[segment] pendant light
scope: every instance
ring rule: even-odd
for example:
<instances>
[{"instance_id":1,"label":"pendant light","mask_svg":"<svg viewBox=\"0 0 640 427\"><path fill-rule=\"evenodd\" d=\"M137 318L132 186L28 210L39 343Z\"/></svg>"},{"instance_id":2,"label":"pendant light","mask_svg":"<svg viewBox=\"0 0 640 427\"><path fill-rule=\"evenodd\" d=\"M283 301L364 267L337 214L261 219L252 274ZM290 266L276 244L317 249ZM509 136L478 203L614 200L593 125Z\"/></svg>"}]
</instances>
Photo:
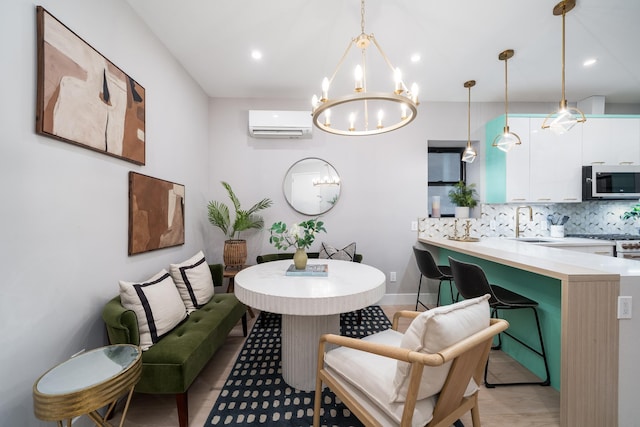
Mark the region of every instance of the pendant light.
<instances>
[{"instance_id":1,"label":"pendant light","mask_svg":"<svg viewBox=\"0 0 640 427\"><path fill-rule=\"evenodd\" d=\"M476 159L477 155L476 151L472 148L471 144L470 133L470 118L471 114L470 110L471 106L471 88L476 85L476 80L471 80L464 83L464 87L468 89L468 138L467 145L462 155L462 162L472 163Z\"/></svg>"},{"instance_id":2,"label":"pendant light","mask_svg":"<svg viewBox=\"0 0 640 427\"><path fill-rule=\"evenodd\" d=\"M583 123L587 120L581 110L574 108L568 108L565 96L565 15L575 7L575 0L563 0L554 7L553 12L554 16L562 15L562 64L561 71L562 75L561 86L561 97L559 110L548 115L545 119L542 125L542 129L549 129L559 135L568 132L577 123Z\"/></svg>"},{"instance_id":3,"label":"pendant light","mask_svg":"<svg viewBox=\"0 0 640 427\"><path fill-rule=\"evenodd\" d=\"M507 84L508 80L507 65L508 60L514 56L514 50L508 49L499 54L498 59L505 62L505 124L503 132L494 139L492 146L506 152L510 151L515 145L521 145L521 141L518 135L509 130L508 121L508 91Z\"/></svg>"},{"instance_id":4,"label":"pendant light","mask_svg":"<svg viewBox=\"0 0 640 427\"><path fill-rule=\"evenodd\" d=\"M417 114L418 98L418 87L414 82L410 88L405 85L400 69L394 67L379 45L373 34L365 34L365 1L361 0L361 34L350 41L331 78L324 78L320 98L316 94L312 98L312 114L314 126L326 132L346 136L362 136L379 134L395 130L405 126L414 120ZM335 97L329 97L330 89L343 63L354 45L361 50L358 64L355 68L353 90L349 93ZM367 49L372 43L389 69L389 85L387 91L371 91L368 86Z\"/></svg>"}]
</instances>

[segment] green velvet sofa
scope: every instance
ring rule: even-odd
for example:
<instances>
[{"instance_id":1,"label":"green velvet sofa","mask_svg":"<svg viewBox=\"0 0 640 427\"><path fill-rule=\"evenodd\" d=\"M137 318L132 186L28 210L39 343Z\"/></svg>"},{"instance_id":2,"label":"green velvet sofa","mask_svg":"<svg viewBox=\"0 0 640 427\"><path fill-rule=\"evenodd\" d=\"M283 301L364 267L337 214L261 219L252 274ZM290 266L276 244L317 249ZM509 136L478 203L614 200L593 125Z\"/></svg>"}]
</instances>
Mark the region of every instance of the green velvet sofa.
<instances>
[{"instance_id":1,"label":"green velvet sofa","mask_svg":"<svg viewBox=\"0 0 640 427\"><path fill-rule=\"evenodd\" d=\"M228 334L241 319L244 337L247 336L246 306L237 299L234 294L224 293L216 293L207 304L194 312L142 355L142 372L140 381L135 388L135 392L154 394L175 394L180 427L186 427L188 423L188 408L187 391L192 383L213 355L223 344ZM140 344L137 320L135 312L125 309L121 304L119 295L109 301L105 306L102 314L111 344ZM209 265L215 286L222 286L223 276L223 266L219 264Z\"/></svg>"}]
</instances>

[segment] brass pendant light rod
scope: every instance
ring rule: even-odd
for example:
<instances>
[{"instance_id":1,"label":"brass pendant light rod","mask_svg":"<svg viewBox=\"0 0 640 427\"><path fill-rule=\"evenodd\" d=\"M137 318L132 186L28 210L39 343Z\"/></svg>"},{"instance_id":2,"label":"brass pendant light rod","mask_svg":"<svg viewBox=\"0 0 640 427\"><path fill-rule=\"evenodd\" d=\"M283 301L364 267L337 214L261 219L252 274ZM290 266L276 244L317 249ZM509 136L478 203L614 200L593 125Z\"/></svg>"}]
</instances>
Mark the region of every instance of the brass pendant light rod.
<instances>
[{"instance_id":1,"label":"brass pendant light rod","mask_svg":"<svg viewBox=\"0 0 640 427\"><path fill-rule=\"evenodd\" d=\"M577 108L569 108L566 98L565 85L566 80L565 75L566 68L565 63L566 27L565 22L566 14L574 8L576 4L576 0L563 0L553 8L553 15L562 17L561 76L561 99L559 105L559 110L548 115L543 122L542 129L550 129L558 134L563 134L567 132L577 123L582 123L586 121L584 113Z\"/></svg>"},{"instance_id":2,"label":"brass pendant light rod","mask_svg":"<svg viewBox=\"0 0 640 427\"><path fill-rule=\"evenodd\" d=\"M564 0L556 5L553 10L554 16L562 16L562 33L561 64L561 94L560 109L566 109L567 103L565 93L565 50L566 38L565 21L566 13L572 10L575 6L575 0Z\"/></svg>"},{"instance_id":3,"label":"brass pendant light rod","mask_svg":"<svg viewBox=\"0 0 640 427\"><path fill-rule=\"evenodd\" d=\"M515 145L521 145L521 141L519 136L509 130L508 121L508 68L507 64L509 59L513 57L515 53L513 49L509 49L500 53L498 57L499 60L504 61L505 65L505 124L503 133L496 136L492 144L492 146L506 152L510 151Z\"/></svg>"},{"instance_id":4,"label":"brass pendant light rod","mask_svg":"<svg viewBox=\"0 0 640 427\"><path fill-rule=\"evenodd\" d=\"M462 162L472 163L476 159L477 155L471 144L470 131L471 104L471 88L476 85L476 80L469 80L464 83L464 87L468 89L468 127L468 136L467 145L462 155Z\"/></svg>"},{"instance_id":5,"label":"brass pendant light rod","mask_svg":"<svg viewBox=\"0 0 640 427\"><path fill-rule=\"evenodd\" d=\"M470 134L470 120L471 114L470 110L471 106L471 88L475 86L476 82L475 80L470 80L464 83L464 88L468 88L468 146L470 147L471 143Z\"/></svg>"},{"instance_id":6,"label":"brass pendant light rod","mask_svg":"<svg viewBox=\"0 0 640 427\"><path fill-rule=\"evenodd\" d=\"M508 120L508 68L507 64L508 60L514 56L514 49L507 49L499 54L499 60L504 61L505 69L505 74L504 72L505 78L505 133L509 133Z\"/></svg>"}]
</instances>

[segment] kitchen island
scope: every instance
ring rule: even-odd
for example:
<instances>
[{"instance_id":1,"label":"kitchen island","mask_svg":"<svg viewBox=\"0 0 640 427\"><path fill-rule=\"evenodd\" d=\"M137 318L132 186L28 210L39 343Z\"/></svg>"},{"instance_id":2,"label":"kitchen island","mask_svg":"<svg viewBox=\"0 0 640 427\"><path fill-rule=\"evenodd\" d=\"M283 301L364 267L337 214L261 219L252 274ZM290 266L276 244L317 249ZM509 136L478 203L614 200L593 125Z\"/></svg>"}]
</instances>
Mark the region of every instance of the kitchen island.
<instances>
[{"instance_id":1,"label":"kitchen island","mask_svg":"<svg viewBox=\"0 0 640 427\"><path fill-rule=\"evenodd\" d=\"M422 237L418 240L433 251L440 263L448 263L448 255L462 261L476 263L484 269L490 281L539 301L545 345L549 354L552 385L560 390L561 426L618 426L635 425L640 416L636 395L637 383L640 379L640 369L637 362L640 357L640 345L637 338L638 323L633 319L617 320L617 300L619 295L640 296L640 262L574 251L506 238L484 238L477 242L463 242L433 237ZM538 366L505 348L512 355L535 373L541 371ZM518 327L518 319L509 319L515 331Z\"/></svg>"}]
</instances>

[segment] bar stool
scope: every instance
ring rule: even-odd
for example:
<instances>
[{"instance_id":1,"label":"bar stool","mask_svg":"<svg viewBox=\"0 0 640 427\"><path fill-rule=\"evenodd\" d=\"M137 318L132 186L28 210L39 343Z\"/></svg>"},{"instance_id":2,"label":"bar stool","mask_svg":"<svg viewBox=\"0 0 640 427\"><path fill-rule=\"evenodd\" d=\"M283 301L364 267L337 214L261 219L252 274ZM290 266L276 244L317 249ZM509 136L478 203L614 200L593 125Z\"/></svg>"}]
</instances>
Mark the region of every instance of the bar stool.
<instances>
[{"instance_id":1,"label":"bar stool","mask_svg":"<svg viewBox=\"0 0 640 427\"><path fill-rule=\"evenodd\" d=\"M425 304L420 301L421 283L423 276L429 279L439 280L437 299L436 306L440 306L440 300L441 286L443 281L448 281L451 294L451 300L455 301L453 294L453 290L451 270L449 266L442 265L438 266L435 261L432 255L428 250L414 246L413 249L418 268L421 274L420 277L415 310L418 311L418 305L422 305L424 308L429 309Z\"/></svg>"},{"instance_id":2,"label":"bar stool","mask_svg":"<svg viewBox=\"0 0 640 427\"><path fill-rule=\"evenodd\" d=\"M460 294L466 299L487 294L491 295L489 302L492 317L498 318L498 310L532 309L534 315L540 344L540 350L535 349L518 338L506 331L501 332L508 336L542 358L544 363L546 374L546 379L542 381L530 382L488 383L487 374L489 366L489 358L485 370L484 378L486 387L491 388L497 386L535 384L545 386L550 385L550 375L537 309L538 303L526 297L496 285L489 284L485 274L481 267L474 264L462 262L449 257L449 261L453 277ZM498 346L491 349L500 349L502 345L501 334L498 334Z\"/></svg>"}]
</instances>

